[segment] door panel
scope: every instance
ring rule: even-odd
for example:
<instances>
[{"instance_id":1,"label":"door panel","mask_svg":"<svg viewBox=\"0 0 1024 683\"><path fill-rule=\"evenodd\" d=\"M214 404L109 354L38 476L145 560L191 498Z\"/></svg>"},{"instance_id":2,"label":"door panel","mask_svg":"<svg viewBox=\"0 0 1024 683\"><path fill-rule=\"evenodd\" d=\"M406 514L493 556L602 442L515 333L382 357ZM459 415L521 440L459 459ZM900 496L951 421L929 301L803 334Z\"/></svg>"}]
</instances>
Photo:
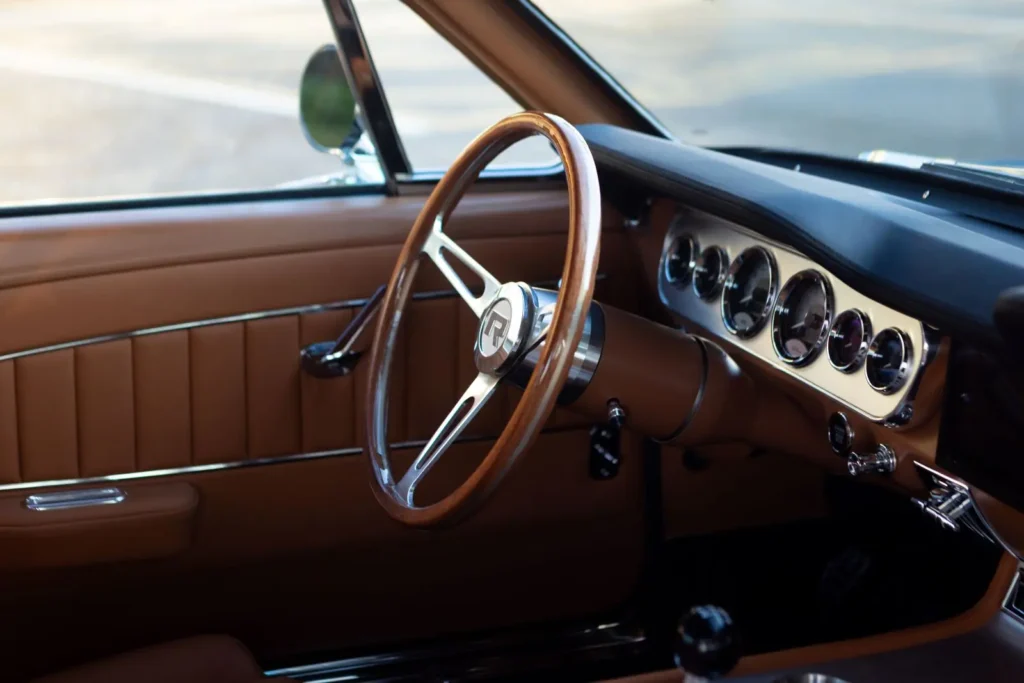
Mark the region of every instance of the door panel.
<instances>
[{"instance_id":1,"label":"door panel","mask_svg":"<svg viewBox=\"0 0 1024 683\"><path fill-rule=\"evenodd\" d=\"M178 467L189 464L192 447L191 375L188 331L176 331L145 337L131 339L135 430L135 459L137 468L142 471Z\"/></svg>"},{"instance_id":2,"label":"door panel","mask_svg":"<svg viewBox=\"0 0 1024 683\"><path fill-rule=\"evenodd\" d=\"M389 520L371 496L361 452L366 364L347 377L323 381L300 374L298 350L305 344L337 337L364 299L386 281L421 198L354 199L21 218L0 224L0 310L6 325L0 340L0 504L0 528L0 555L17 551L22 562L1 562L0 638L9 645L11 678L167 638L202 632L226 632L242 637L262 658L602 612L619 604L632 592L642 558L642 495L638 442L626 438L623 470L614 480L598 482L587 477L587 433L573 414L559 410L521 465L480 515L454 530L410 531ZM55 488L38 482L114 475L130 500L143 500L164 483L189 487L198 496L183 543L118 555L116 545L135 542L111 530L127 527L115 504L95 524L109 523L105 552L40 565L2 533L19 521L3 514L25 495ZM450 409L472 375L473 315L432 267L425 263L396 349L389 429L402 467ZM449 231L499 278L549 283L560 277L568 224L564 191L470 195L456 213ZM426 481L423 493L440 497L477 464L515 406L515 393L504 389L467 435L485 439L458 443ZM602 251L600 296L617 306L634 307L634 280L618 219L609 213ZM68 510L40 513L29 547L46 550L54 530L87 514ZM97 627L96 613L120 615Z\"/></svg>"}]
</instances>

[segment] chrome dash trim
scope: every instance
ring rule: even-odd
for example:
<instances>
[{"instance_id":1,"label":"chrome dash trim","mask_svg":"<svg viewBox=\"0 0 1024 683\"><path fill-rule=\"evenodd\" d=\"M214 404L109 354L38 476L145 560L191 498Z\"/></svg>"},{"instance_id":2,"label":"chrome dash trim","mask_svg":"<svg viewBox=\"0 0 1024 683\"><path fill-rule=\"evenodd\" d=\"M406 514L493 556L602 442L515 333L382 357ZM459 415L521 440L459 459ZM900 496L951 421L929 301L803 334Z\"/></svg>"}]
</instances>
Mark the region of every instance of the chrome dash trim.
<instances>
[{"instance_id":1,"label":"chrome dash trim","mask_svg":"<svg viewBox=\"0 0 1024 683\"><path fill-rule=\"evenodd\" d=\"M1012 579L1010 587L1003 601L1002 610L1018 621L1024 623L1024 612L1016 605L1016 600L1021 584L1021 576L1024 571L1024 564L1018 564L1017 571Z\"/></svg>"},{"instance_id":2,"label":"chrome dash trim","mask_svg":"<svg viewBox=\"0 0 1024 683\"><path fill-rule=\"evenodd\" d=\"M295 315L310 314L363 307L370 298L357 298L332 302L266 310L157 326L129 331L114 333L0 354L0 362L41 354L77 348L78 347L158 334L187 330L217 325L247 322L271 318ZM437 290L412 294L413 301L433 300L458 297L454 290ZM557 284L557 280L548 280L532 285L539 287L552 287ZM605 280L605 274L597 274L598 281Z\"/></svg>"},{"instance_id":3,"label":"chrome dash trim","mask_svg":"<svg viewBox=\"0 0 1024 683\"><path fill-rule=\"evenodd\" d=\"M60 488L74 486L99 485L120 482L152 479L190 474L196 474L298 462L336 457L361 455L364 448L357 446L343 448L229 462L204 464L90 477L0 484L0 492L50 488ZM394 443L388 447L392 450L404 450L421 448L426 445L426 440L411 440ZM454 443L468 443L497 440L495 435L462 437Z\"/></svg>"},{"instance_id":4,"label":"chrome dash trim","mask_svg":"<svg viewBox=\"0 0 1024 683\"><path fill-rule=\"evenodd\" d=\"M701 354L701 380L695 397L688 413L676 429L665 437L652 437L652 440L660 444L669 444L682 434L699 414L706 391L709 373L709 354L706 341L697 336L692 337L697 344Z\"/></svg>"},{"instance_id":5,"label":"chrome dash trim","mask_svg":"<svg viewBox=\"0 0 1024 683\"><path fill-rule=\"evenodd\" d=\"M662 303L675 313L680 324L688 333L707 336L733 355L742 355L817 391L841 404L844 412L857 414L886 427L901 428L918 424L931 415L914 402L922 380L934 365L932 361L940 344L941 334L923 322L863 295L811 259L790 247L776 242L740 225L705 212L678 205L664 237L657 273L658 296ZM875 329L898 328L906 333L915 352L913 365L908 368L908 379L899 389L889 394L882 394L867 384L865 362L852 372L843 373L818 355L799 367L780 358L774 346L773 336L762 329L744 339L728 328L724 303L729 289L728 277L718 301L700 299L691 288L679 289L664 278L664 263L675 236L684 232L692 236L705 247L718 246L731 258L730 270L735 273L738 257L752 249L763 249L773 258L775 283L784 282L797 273L810 269L816 270L831 286L834 312L856 309L869 317ZM766 307L766 324L777 304L774 300L771 308Z\"/></svg>"}]
</instances>

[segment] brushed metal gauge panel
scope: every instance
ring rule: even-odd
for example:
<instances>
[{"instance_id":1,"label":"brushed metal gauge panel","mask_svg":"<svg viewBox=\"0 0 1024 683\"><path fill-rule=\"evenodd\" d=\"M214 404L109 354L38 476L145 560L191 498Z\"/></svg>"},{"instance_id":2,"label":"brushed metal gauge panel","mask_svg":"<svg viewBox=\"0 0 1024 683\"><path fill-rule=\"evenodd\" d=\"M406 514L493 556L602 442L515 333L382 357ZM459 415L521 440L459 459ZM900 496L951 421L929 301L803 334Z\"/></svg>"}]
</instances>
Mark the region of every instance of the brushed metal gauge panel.
<instances>
[{"instance_id":1,"label":"brushed metal gauge panel","mask_svg":"<svg viewBox=\"0 0 1024 683\"><path fill-rule=\"evenodd\" d=\"M897 426L908 421L912 412L910 406L925 365L934 353L937 337L918 320L883 305L861 294L806 257L788 247L775 243L740 226L700 212L682 209L675 216L667 232L658 271L658 290L662 302L679 315L704 330L692 330L699 334L707 332L727 349L737 349L821 391L870 419ZM830 286L832 297L829 325L843 311L857 309L869 319L873 336L889 328L901 330L909 340L911 354L905 380L898 389L886 394L872 387L867 378L864 362L851 372L845 372L832 365L825 347L807 364L799 366L781 358L774 347L771 317L778 303L778 294L792 276L810 270L819 272ZM755 332L746 337L729 330L723 316L722 296L728 284L724 281L713 296L699 296L693 285L693 277L682 270L679 257L673 262L669 250L680 238L693 240L686 248L694 253L692 260L699 267L698 257L704 250L715 247L727 258L726 269L747 249L759 247L768 251L776 269L768 320Z\"/></svg>"}]
</instances>

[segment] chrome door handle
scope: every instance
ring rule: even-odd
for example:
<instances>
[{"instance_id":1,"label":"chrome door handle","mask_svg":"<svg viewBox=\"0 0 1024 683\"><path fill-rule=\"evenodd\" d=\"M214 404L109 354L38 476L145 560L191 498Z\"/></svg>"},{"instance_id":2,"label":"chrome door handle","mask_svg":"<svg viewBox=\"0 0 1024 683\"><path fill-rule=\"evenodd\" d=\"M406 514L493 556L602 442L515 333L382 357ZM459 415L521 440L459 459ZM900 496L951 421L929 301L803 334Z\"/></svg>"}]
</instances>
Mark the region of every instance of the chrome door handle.
<instances>
[{"instance_id":1,"label":"chrome door handle","mask_svg":"<svg viewBox=\"0 0 1024 683\"><path fill-rule=\"evenodd\" d=\"M28 510L41 511L67 509L100 505L118 504L126 500L126 493L118 487L106 487L102 488L83 489L36 494L30 495L24 499L23 504Z\"/></svg>"}]
</instances>

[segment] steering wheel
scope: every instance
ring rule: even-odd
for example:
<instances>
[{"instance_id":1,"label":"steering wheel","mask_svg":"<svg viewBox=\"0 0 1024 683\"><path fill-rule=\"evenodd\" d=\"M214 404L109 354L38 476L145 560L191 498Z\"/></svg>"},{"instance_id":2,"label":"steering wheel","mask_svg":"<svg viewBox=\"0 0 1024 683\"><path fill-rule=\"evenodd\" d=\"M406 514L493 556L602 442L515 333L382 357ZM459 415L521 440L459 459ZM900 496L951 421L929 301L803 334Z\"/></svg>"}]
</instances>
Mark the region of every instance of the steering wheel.
<instances>
[{"instance_id":1,"label":"steering wheel","mask_svg":"<svg viewBox=\"0 0 1024 683\"><path fill-rule=\"evenodd\" d=\"M554 115L525 111L501 120L472 141L447 171L424 204L402 248L382 302L371 352L367 398L366 450L374 495L391 517L409 526L424 527L456 522L481 503L493 491L535 439L547 419L566 380L583 333L595 283L600 247L601 206L599 183L594 160L584 139L571 124ZM538 315L537 296L525 282L500 282L444 232L446 220L472 182L489 162L514 143L534 135L543 135L554 145L564 165L569 197L569 234L561 285L551 317ZM427 255L480 320L473 350L478 374L401 478L392 469L387 440L387 409L392 352L421 258ZM486 457L466 480L444 498L424 507L414 503L417 486L489 399L504 376L543 341L539 358L517 407ZM455 259L484 281L483 294L475 296L453 268L448 259Z\"/></svg>"}]
</instances>

